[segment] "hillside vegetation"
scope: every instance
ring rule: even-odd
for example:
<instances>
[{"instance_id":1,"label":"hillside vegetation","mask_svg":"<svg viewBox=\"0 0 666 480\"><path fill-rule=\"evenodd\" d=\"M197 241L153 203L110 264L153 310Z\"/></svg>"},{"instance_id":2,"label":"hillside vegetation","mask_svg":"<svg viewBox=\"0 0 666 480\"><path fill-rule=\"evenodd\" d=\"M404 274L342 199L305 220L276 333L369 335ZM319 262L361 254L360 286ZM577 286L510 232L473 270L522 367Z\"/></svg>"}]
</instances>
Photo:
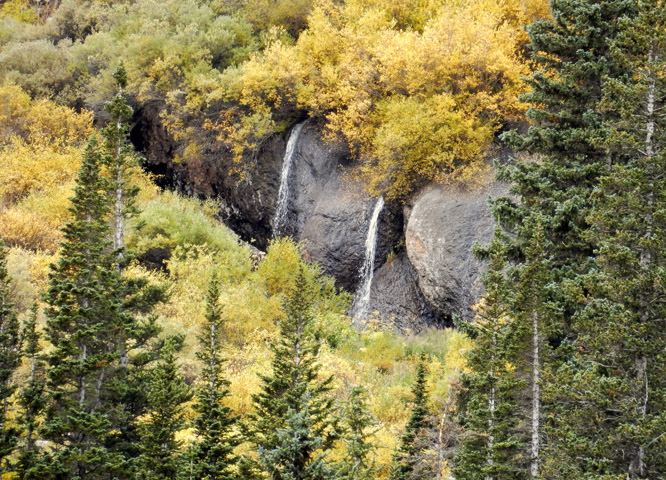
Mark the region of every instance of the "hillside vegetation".
<instances>
[{"instance_id":1,"label":"hillside vegetation","mask_svg":"<svg viewBox=\"0 0 666 480\"><path fill-rule=\"evenodd\" d=\"M225 374L231 382L227 405L243 417L252 411L251 396L261 389L259 374L270 368L271 354L267 346L277 339L277 325L284 319L283 302L293 287L300 268L305 268L306 279L314 286L316 328L323 344L320 360L323 375L335 374L335 397L341 404L354 386L363 384L368 392L368 407L379 422L371 438L383 448L377 451L377 465L386 473L397 438L409 414L410 386L414 378L414 366L420 354L428 354L429 381L433 405L444 405L449 395L450 383L464 364L462 356L471 344L464 336L450 330L405 337L395 334L390 325L373 324L361 334L354 330L345 314L350 302L350 294L337 291L331 279L322 276L316 265L304 264L299 247L290 240L275 240L261 261L229 230L216 219L217 209L213 201L201 202L172 193L158 191L146 174L135 170L131 182L140 189L137 201L139 213L132 221L125 241L137 259L124 270L128 277L145 279L166 289L169 300L155 308L164 335L185 334L185 344L179 355L186 381L196 383L201 368L194 355L199 348L196 340L202 327L208 281L215 272L220 284L219 298L224 319L222 352L228 364ZM9 249L6 257L18 313L27 319L32 305L48 287L49 265L59 258L58 243L63 241L62 226L73 218L68 209L88 137L93 133L91 113L77 111L44 99L34 100L17 86L7 85L0 92L7 100L0 124L6 138L0 149L0 182L2 194L2 237ZM148 270L143 263L156 254L158 270ZM194 438L187 428L178 434L187 444Z\"/></svg>"},{"instance_id":2,"label":"hillside vegetation","mask_svg":"<svg viewBox=\"0 0 666 480\"><path fill-rule=\"evenodd\" d=\"M162 116L173 136L181 141L180 154L185 161L196 159L203 150L219 142L240 162L242 154L272 133L283 130L305 115L325 118L330 136L345 140L362 165L358 173L372 193L402 200L427 181L470 181L487 166L483 160L497 130L508 121L518 120L524 109L516 97L527 90L520 78L530 73L524 26L547 14L546 0L446 2L376 0L299 2L223 1L112 2L64 0L46 21L39 22L37 12L29 3L14 2L7 10L0 39L0 75L36 96L49 98L67 106L94 108L113 93L111 74L121 60L127 66L130 92L142 103L155 98L162 104ZM17 19L34 19L35 26L21 23Z\"/></svg>"},{"instance_id":3,"label":"hillside vegetation","mask_svg":"<svg viewBox=\"0 0 666 480\"><path fill-rule=\"evenodd\" d=\"M666 5L663 0L420 0L222 0L50 1L8 0L0 6L0 472L3 478L75 480L129 479L404 480L454 478L458 480L631 480L664 478L666 470L666 147ZM497 226L491 243L473 248L489 267L475 319L450 329L395 333L394 325L370 319L359 332L346 314L352 298L303 257L302 247L287 238L274 239L264 253L250 247L219 221L217 203L159 190L129 141L133 110L151 103L175 143L175 163L201 161L210 151L235 161L232 174L254 167L245 163L267 138L310 116L319 119L330 138L345 141L356 162L355 174L373 195L404 201L428 183L474 183L494 142L519 156L498 166L498 178L512 185L511 195L490 202Z\"/></svg>"}]
</instances>

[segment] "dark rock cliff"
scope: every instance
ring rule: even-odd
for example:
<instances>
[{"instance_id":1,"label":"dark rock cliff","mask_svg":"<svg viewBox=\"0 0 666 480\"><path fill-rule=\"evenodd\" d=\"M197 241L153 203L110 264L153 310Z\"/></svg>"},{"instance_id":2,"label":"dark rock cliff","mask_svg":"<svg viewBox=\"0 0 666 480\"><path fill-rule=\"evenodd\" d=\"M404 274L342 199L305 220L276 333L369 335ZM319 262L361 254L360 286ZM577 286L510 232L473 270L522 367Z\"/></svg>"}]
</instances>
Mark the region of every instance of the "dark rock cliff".
<instances>
[{"instance_id":1,"label":"dark rock cliff","mask_svg":"<svg viewBox=\"0 0 666 480\"><path fill-rule=\"evenodd\" d=\"M401 329L417 330L426 325L447 325L454 313L471 318L471 307L482 295L481 278L485 267L468 251L475 242L488 243L494 225L487 206L487 196L507 193L507 187L493 182L471 191L449 189L431 185L418 194L409 206L387 204L380 213L375 258L375 268L368 311ZM335 278L338 285L350 291L357 289L365 256L369 222L376 202L351 175L354 165L344 145L328 142L323 138L321 124L311 118L302 127L293 151L286 215L281 231L302 243L307 258L320 264L325 272ZM272 236L284 154L290 132L276 135L262 143L259 149L246 159L251 165L243 179L230 173L234 165L228 152L211 147L195 160L179 163L174 160L177 146L159 122L159 104L146 104L137 109L131 135L132 141L146 158L146 168L158 176L158 183L190 195L217 199L220 203L220 217L244 240L264 250Z\"/></svg>"}]
</instances>

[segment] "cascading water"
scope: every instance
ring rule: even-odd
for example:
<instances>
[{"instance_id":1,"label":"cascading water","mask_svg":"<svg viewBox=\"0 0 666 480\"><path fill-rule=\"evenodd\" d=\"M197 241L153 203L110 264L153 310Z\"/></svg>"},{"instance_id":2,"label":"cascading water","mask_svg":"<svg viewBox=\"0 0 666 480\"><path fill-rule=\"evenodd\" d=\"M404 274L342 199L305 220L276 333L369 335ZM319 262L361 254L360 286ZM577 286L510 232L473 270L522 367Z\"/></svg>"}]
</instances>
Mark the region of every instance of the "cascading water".
<instances>
[{"instance_id":1,"label":"cascading water","mask_svg":"<svg viewBox=\"0 0 666 480\"><path fill-rule=\"evenodd\" d=\"M365 259L362 267L360 271L361 277L361 282L351 309L351 315L355 322L361 321L367 319L370 300L371 287L373 279L376 247L379 220L379 216L384 206L384 200L381 196L376 202L369 226L366 241Z\"/></svg>"},{"instance_id":2,"label":"cascading water","mask_svg":"<svg viewBox=\"0 0 666 480\"><path fill-rule=\"evenodd\" d=\"M288 208L289 192L289 177L293 160L294 154L300 134L306 122L302 122L294 127L290 133L284 155L277 203L273 221L273 237L279 236L286 220Z\"/></svg>"}]
</instances>

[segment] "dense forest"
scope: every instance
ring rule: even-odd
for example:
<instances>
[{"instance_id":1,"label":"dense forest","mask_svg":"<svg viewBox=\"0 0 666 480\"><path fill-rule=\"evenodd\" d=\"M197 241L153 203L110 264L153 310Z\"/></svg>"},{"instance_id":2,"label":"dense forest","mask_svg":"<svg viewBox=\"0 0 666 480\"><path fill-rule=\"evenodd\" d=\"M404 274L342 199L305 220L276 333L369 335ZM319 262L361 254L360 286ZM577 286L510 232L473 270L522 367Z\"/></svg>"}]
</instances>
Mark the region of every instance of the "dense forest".
<instances>
[{"instance_id":1,"label":"dense forest","mask_svg":"<svg viewBox=\"0 0 666 480\"><path fill-rule=\"evenodd\" d=\"M665 172L666 8L662 0L32 0L4 0L0 6L0 474L3 479L63 479L481 480L522 479L613 480L666 478L666 188ZM185 188L162 189L164 182L138 151L147 149L134 132L138 112L150 110L169 137L171 161L203 176L211 155L229 159L226 175L240 182L259 166L257 152L307 119L319 122L326 141L344 146L354 162L344 175L378 201L407 206L421 188L432 183L473 192L488 175L510 185L510 194L488 200L497 227L490 242L474 246L474 254L487 265L482 295L471 319L452 316L448 328L406 328L404 322L371 314L361 322L353 316L352 296L308 257L302 243L275 234L263 252L224 225L216 195L185 196Z\"/></svg>"}]
</instances>

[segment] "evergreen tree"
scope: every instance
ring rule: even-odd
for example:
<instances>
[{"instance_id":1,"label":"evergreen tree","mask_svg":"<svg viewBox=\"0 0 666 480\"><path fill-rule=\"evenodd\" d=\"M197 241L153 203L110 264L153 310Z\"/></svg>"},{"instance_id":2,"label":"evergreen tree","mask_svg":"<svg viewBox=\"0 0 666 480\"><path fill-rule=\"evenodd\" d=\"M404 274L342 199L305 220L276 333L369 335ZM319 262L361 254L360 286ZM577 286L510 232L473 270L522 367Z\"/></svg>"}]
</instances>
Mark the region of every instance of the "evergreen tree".
<instances>
[{"instance_id":1,"label":"evergreen tree","mask_svg":"<svg viewBox=\"0 0 666 480\"><path fill-rule=\"evenodd\" d=\"M521 356L520 340L524 337L524 326L507 315L511 292L504 276L506 265L504 258L506 243L498 230L495 241L481 253L490 256L490 267L485 279L487 291L474 323L459 322L457 326L474 340L474 346L467 356L468 373L462 374L459 401L459 410L465 433L462 437L460 448L455 457L453 473L458 480L470 480L483 478L487 480L518 479L526 477L523 455L527 444L520 431L521 420L519 398L527 382L513 371Z\"/></svg>"},{"instance_id":2,"label":"evergreen tree","mask_svg":"<svg viewBox=\"0 0 666 480\"><path fill-rule=\"evenodd\" d=\"M604 123L614 116L612 112L602 113L599 108L606 79L621 77L627 73L627 68L611 56L611 43L619 31L619 17L634 14L636 2L629 0L554 0L551 4L553 18L535 22L529 29L533 58L541 69L528 82L533 91L523 97L531 105L528 116L532 124L527 133L509 132L503 138L514 150L534 155L536 160L501 168L500 177L513 183L513 192L519 199L502 198L494 201L494 210L503 229L510 234L498 239L506 243L505 258L510 265L505 276L513 293L506 314L522 324L521 328L532 333L523 337L521 357L531 366L529 388L524 392L529 401L531 438L525 455L529 460L529 478L537 478L545 460L543 453L544 426L549 428L548 439L556 437L557 422L545 425L543 419L554 420L556 410L571 401L572 357L576 333L571 321L583 308L576 287L594 267L595 240L589 236L590 225L588 219L593 191L611 164L623 164L627 153L618 150L609 156L599 141L609 135ZM575 455L575 449L560 448L560 455ZM521 368L515 371L516 379L524 378L526 372ZM554 346L547 358L543 357L543 347ZM560 458L557 463L567 466L575 462ZM548 448L549 456L556 450Z\"/></svg>"},{"instance_id":3,"label":"evergreen tree","mask_svg":"<svg viewBox=\"0 0 666 480\"><path fill-rule=\"evenodd\" d=\"M191 455L193 478L204 480L229 480L238 478L232 467L238 462L233 452L240 441L234 430L237 420L231 409L222 403L229 394L229 383L222 374L223 360L221 353L222 339L222 328L221 307L219 303L219 282L214 275L209 286L206 302L206 319L199 339L200 351L196 354L203 367L200 386L197 392L197 402L194 407L197 415L194 421L197 442L192 449Z\"/></svg>"},{"instance_id":4,"label":"evergreen tree","mask_svg":"<svg viewBox=\"0 0 666 480\"><path fill-rule=\"evenodd\" d=\"M133 113L124 96L124 90L127 85L127 72L122 62L113 75L118 89L117 93L111 102L106 106L106 110L110 115L109 125L103 130L104 144L104 153L103 162L108 169L110 180L110 192L112 207L112 230L113 248L116 252L118 257L118 268L122 269L124 257L124 239L127 217L137 213L134 199L139 189L131 185L129 177L131 171L137 164L136 155L133 147L129 142L129 121Z\"/></svg>"},{"instance_id":5,"label":"evergreen tree","mask_svg":"<svg viewBox=\"0 0 666 480\"><path fill-rule=\"evenodd\" d=\"M17 387L13 382L13 375L21 361L21 353L19 325L16 309L11 297L12 291L10 277L7 268L7 250L2 242L0 245L0 403L0 473L4 472L8 457L13 451L16 445L19 431L8 423L8 415L10 404L10 399Z\"/></svg>"},{"instance_id":6,"label":"evergreen tree","mask_svg":"<svg viewBox=\"0 0 666 480\"><path fill-rule=\"evenodd\" d=\"M35 443L39 421L45 406L45 381L44 362L42 358L42 350L39 343L41 336L37 328L38 305L34 303L29 316L22 329L23 356L29 363L29 374L27 383L20 391L19 401L21 408L20 424L24 431L25 443L21 451L18 469L20 477L24 480L37 480L42 477L34 470L37 464L37 449Z\"/></svg>"},{"instance_id":7,"label":"evergreen tree","mask_svg":"<svg viewBox=\"0 0 666 480\"><path fill-rule=\"evenodd\" d=\"M49 276L49 287L44 299L48 305L46 335L53 347L48 353L47 386L49 399L43 433L52 444L41 465L43 478L91 479L114 474L121 470L124 462L123 456L111 450L117 436L115 424L122 415L122 406L107 401L109 394L109 381L118 365L119 355L117 339L123 339L123 319L115 289L120 285L120 279L107 252L108 240L106 184L100 175L100 154L97 140L93 137L86 148L70 209L73 219L63 228L64 238L60 257Z\"/></svg>"},{"instance_id":8,"label":"evergreen tree","mask_svg":"<svg viewBox=\"0 0 666 480\"><path fill-rule=\"evenodd\" d=\"M589 234L597 246L597 269L588 276L581 292L587 299L587 308L576 317L577 345L575 385L575 401L560 413L558 427L562 434L555 436L555 448L567 449L567 438L575 437L576 462L556 470L569 475L583 475L587 478L659 478L666 469L666 415L666 367L664 362L666 349L663 322L666 306L664 302L666 227L663 206L666 199L666 182L664 176L666 164L666 122L662 114L666 92L664 77L666 46L666 9L661 1L637 1L638 15L619 19L620 34L612 44L613 59L633 74L609 79L604 86L605 97L599 109L609 117L604 125L610 133L600 140L612 157L619 152L629 159L626 163L614 165L600 180L588 220L595 228Z\"/></svg>"},{"instance_id":9,"label":"evergreen tree","mask_svg":"<svg viewBox=\"0 0 666 480\"><path fill-rule=\"evenodd\" d=\"M137 480L174 480L186 469L183 455L181 451L182 442L176 439L176 434L186 426L183 404L192 398L189 389L185 382L175 355L183 347L183 336L168 337L163 346L160 359L151 371L147 391L148 407L147 418L140 420L141 441L140 446L141 454L138 459Z\"/></svg>"},{"instance_id":10,"label":"evergreen tree","mask_svg":"<svg viewBox=\"0 0 666 480\"><path fill-rule=\"evenodd\" d=\"M377 420L371 413L367 404L367 391L361 386L354 386L351 391L349 400L343 415L343 428L342 439L346 445L346 450L336 477L340 480L370 480L376 477L377 469L371 457L377 446L372 443L371 438L374 433L372 429L377 427Z\"/></svg>"},{"instance_id":11,"label":"evergreen tree","mask_svg":"<svg viewBox=\"0 0 666 480\"><path fill-rule=\"evenodd\" d=\"M285 318L280 324L280 338L273 347L272 375L262 376L263 391L253 397L255 411L250 418L247 438L254 445L257 456L256 468L274 480L322 480L332 478L332 469L325 458L338 436L337 421L332 418L333 400L328 394L331 389L332 377L322 381L318 379L320 368L316 361L320 346L314 335L314 320L312 310L312 295L301 268L294 288L285 304ZM251 470L246 464L245 471Z\"/></svg>"},{"instance_id":12,"label":"evergreen tree","mask_svg":"<svg viewBox=\"0 0 666 480\"><path fill-rule=\"evenodd\" d=\"M417 377L414 385L412 391L414 397L411 415L404 432L401 438L400 445L393 459L393 464L390 476L391 480L409 480L415 468L415 466L421 453L418 440L420 436L424 435L426 430L432 427L428 407L428 397L426 379L427 372L425 355L421 355L419 361L417 369Z\"/></svg>"}]
</instances>

